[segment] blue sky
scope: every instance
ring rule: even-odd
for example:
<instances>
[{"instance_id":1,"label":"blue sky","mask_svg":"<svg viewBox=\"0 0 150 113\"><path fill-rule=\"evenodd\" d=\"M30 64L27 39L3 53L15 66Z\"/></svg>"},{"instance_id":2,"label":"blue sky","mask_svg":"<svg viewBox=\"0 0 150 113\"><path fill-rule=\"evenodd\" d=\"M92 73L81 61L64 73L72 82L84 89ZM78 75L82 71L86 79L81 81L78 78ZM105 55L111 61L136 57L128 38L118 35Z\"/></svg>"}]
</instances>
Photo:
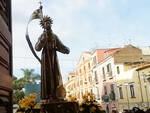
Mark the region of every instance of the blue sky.
<instances>
[{"instance_id":1,"label":"blue sky","mask_svg":"<svg viewBox=\"0 0 150 113\"><path fill-rule=\"evenodd\" d=\"M58 35L60 39L64 44L70 48L71 52L69 55L65 55L58 53L59 57L60 67L64 81L65 81L67 77L67 73L72 71L76 68L78 60L82 52L92 50L95 48L101 48L120 47L126 44L132 44L139 47L150 46L150 40L149 42L150 32L150 0L43 0L43 11L45 15L49 15L54 20L52 28L54 33ZM21 68L34 68L36 73L40 73L40 64L36 60L32 54L29 48L25 39L25 32L27 23L30 16L33 11L39 7L38 0L14 0L12 3L13 42L14 70L14 75L21 77L22 75ZM35 44L39 36L43 32L39 25L39 21L36 20L31 22L29 26L29 33L31 37L31 41ZM40 53L37 54L40 56Z\"/></svg>"}]
</instances>

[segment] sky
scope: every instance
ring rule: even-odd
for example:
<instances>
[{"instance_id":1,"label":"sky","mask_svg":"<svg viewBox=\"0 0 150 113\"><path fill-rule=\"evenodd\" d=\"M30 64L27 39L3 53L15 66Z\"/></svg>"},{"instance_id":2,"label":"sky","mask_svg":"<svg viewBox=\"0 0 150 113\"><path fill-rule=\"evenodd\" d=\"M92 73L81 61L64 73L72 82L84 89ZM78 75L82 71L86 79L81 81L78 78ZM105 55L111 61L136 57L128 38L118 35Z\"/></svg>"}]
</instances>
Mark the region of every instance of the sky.
<instances>
[{"instance_id":1,"label":"sky","mask_svg":"<svg viewBox=\"0 0 150 113\"><path fill-rule=\"evenodd\" d=\"M135 46L140 47L150 46L150 40L149 42L150 32L150 0L41 0L43 7L43 11L44 15L48 15L53 19L53 23L52 27L53 31L66 46L70 48L70 53L69 55L58 53L60 68L64 81L68 80L67 79L67 74L73 71L77 66L78 61L81 54L85 51L90 51L96 49L121 47L127 44L131 44ZM33 11L39 8L39 0L12 0L12 18L13 40L13 74L18 77L22 77L23 75L21 68L28 69L35 69L35 73L40 73L40 65L37 60L33 56L27 43L25 37L27 23ZM43 30L41 28L39 24L39 20L33 20L29 25L29 34L32 42L34 46ZM38 53L39 57L41 56L39 51Z\"/></svg>"}]
</instances>

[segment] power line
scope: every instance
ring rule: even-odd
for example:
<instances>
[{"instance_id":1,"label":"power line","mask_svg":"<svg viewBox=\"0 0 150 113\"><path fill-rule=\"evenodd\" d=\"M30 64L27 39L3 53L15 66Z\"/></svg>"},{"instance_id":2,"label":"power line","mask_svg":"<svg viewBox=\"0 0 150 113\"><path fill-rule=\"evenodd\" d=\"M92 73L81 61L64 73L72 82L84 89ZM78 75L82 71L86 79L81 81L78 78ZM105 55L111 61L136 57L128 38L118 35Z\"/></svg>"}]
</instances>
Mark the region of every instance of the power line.
<instances>
[{"instance_id":1,"label":"power line","mask_svg":"<svg viewBox=\"0 0 150 113\"><path fill-rule=\"evenodd\" d=\"M12 58L19 59L34 59L36 58L30 57L19 57L15 56ZM79 60L71 59L61 59L59 60L69 61L73 61L77 62Z\"/></svg>"}]
</instances>

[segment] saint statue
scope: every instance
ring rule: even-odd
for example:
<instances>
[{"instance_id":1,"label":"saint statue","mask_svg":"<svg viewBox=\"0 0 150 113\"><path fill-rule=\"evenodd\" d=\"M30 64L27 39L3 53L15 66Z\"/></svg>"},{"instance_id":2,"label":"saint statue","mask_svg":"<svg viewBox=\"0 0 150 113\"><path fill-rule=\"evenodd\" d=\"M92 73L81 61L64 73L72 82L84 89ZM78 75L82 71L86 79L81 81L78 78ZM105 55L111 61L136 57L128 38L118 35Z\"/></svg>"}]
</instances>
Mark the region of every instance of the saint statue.
<instances>
[{"instance_id":1,"label":"saint statue","mask_svg":"<svg viewBox=\"0 0 150 113\"><path fill-rule=\"evenodd\" d=\"M41 51L42 49L41 64L41 99L44 100L56 100L63 97L60 96L62 95L57 93L65 93L61 91L65 90L63 88L63 86L61 74L59 68L59 66L57 56L57 51L58 51L65 54L69 54L69 48L64 45L63 44L59 39L57 35L54 34L51 28L53 22L51 18L47 16L44 16L40 23L40 24L44 30L40 37L39 38L35 46L35 50L37 51Z\"/></svg>"}]
</instances>

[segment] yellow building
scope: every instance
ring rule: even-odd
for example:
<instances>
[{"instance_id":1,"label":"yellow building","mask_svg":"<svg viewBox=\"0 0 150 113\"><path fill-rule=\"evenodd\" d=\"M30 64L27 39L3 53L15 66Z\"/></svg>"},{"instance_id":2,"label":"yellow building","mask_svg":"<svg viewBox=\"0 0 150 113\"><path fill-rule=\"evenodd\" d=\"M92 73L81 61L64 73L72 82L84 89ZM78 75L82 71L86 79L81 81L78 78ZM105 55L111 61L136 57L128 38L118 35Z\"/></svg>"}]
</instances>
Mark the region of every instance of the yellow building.
<instances>
[{"instance_id":1,"label":"yellow building","mask_svg":"<svg viewBox=\"0 0 150 113\"><path fill-rule=\"evenodd\" d=\"M150 55L143 55L142 50L131 45L127 45L123 47L115 50L116 51L112 51L112 49L110 49L104 52L104 57L97 65L92 68L93 73L93 77L96 82L95 83L94 88L95 86L94 94L99 96L100 96L100 101L99 101L103 106L104 109L106 109L106 111L110 111L113 109L118 109L116 110L121 111L124 109L129 109L135 107L140 107L141 103L142 103L140 99L141 97L140 92L147 93L139 90L140 88L138 75L137 70L141 65L148 65L149 63L150 62L146 62L150 59ZM110 99L110 95L113 89L115 96L115 97L113 101ZM103 100L104 95L106 97L107 95L108 99L107 102ZM110 53L110 54L108 53L109 51ZM144 102L143 105L145 105ZM102 59L102 54L101 57ZM108 71L109 69L109 73Z\"/></svg>"},{"instance_id":2,"label":"yellow building","mask_svg":"<svg viewBox=\"0 0 150 113\"><path fill-rule=\"evenodd\" d=\"M92 79L91 64L90 65L91 53L89 52L84 52L80 57L79 61L78 62L77 68L76 68L74 73L71 73L69 74L67 84L66 82L65 86L67 93L67 99L71 94L74 98L75 96L79 102L82 100L82 96L88 93L92 93L93 92L92 89Z\"/></svg>"},{"instance_id":3,"label":"yellow building","mask_svg":"<svg viewBox=\"0 0 150 113\"><path fill-rule=\"evenodd\" d=\"M139 79L139 81L141 93L141 107L148 108L150 108L150 65L144 65L146 66L142 66L138 68L137 67L137 71L136 69Z\"/></svg>"},{"instance_id":4,"label":"yellow building","mask_svg":"<svg viewBox=\"0 0 150 113\"><path fill-rule=\"evenodd\" d=\"M120 77L117 78L118 94L118 109L119 111L125 109L130 109L134 107L139 107L143 109L146 109L150 107L150 98L149 93L150 95L150 89L148 84L149 84L148 80L150 79L150 65L146 65L146 66L137 67L129 70L119 75Z\"/></svg>"},{"instance_id":5,"label":"yellow building","mask_svg":"<svg viewBox=\"0 0 150 113\"><path fill-rule=\"evenodd\" d=\"M67 83L64 84L65 90L66 88L66 98L68 99L71 94L74 98L76 94L75 93L76 89L75 88L75 82L73 81L76 81L75 78L76 80L75 73L69 73L68 75L68 79Z\"/></svg>"},{"instance_id":6,"label":"yellow building","mask_svg":"<svg viewBox=\"0 0 150 113\"><path fill-rule=\"evenodd\" d=\"M93 93L98 101L103 105L104 109L109 109L106 111L110 111L113 109L118 109L116 110L121 111L124 109L130 109L134 107L139 107L143 109L146 108L150 107L150 81L150 55L144 55L141 50L141 49L135 47L131 45L127 45L121 48L109 49L97 49L96 51L92 52L85 52L81 55L74 73L70 73L68 76L68 80L65 86L67 93L67 98L70 94L71 96L76 97L79 102L82 100L82 96L85 94L89 93ZM114 100L110 99L110 95L113 90L115 93L114 97L115 96ZM103 99L104 95L109 97L108 101L106 103Z\"/></svg>"},{"instance_id":7,"label":"yellow building","mask_svg":"<svg viewBox=\"0 0 150 113\"><path fill-rule=\"evenodd\" d=\"M143 55L141 49L131 46L127 46L124 48L114 55L114 59L116 59L115 63L117 64L116 71L116 78L117 90L118 94L117 96L118 106L118 110L120 111L124 109L131 109L134 107L139 107L143 109L146 108L144 109L148 108L150 100L148 94L150 93L147 87L148 87L148 83L146 81L144 73L145 73L147 77L149 75L148 72L150 72L149 61L150 63L150 55Z\"/></svg>"}]
</instances>

